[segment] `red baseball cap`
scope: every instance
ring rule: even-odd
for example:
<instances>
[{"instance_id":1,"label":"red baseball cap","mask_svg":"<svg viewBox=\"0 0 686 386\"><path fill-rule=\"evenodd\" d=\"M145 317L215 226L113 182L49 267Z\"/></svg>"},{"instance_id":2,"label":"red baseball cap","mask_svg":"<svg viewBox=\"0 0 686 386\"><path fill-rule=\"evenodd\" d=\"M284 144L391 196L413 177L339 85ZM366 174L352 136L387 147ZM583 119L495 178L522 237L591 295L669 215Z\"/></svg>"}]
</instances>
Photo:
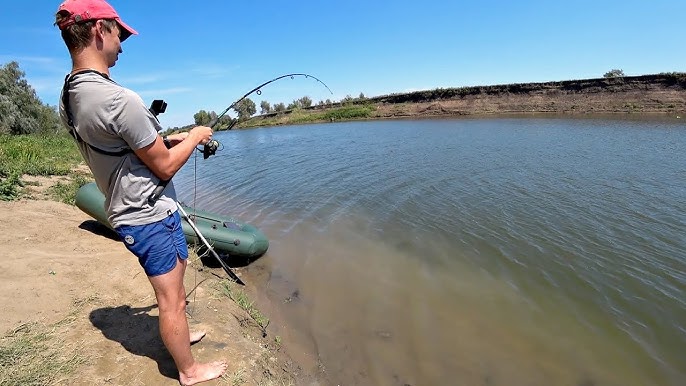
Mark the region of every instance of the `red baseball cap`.
<instances>
[{"instance_id":1,"label":"red baseball cap","mask_svg":"<svg viewBox=\"0 0 686 386\"><path fill-rule=\"evenodd\" d=\"M123 41L131 35L138 35L137 31L132 28L123 22L112 6L103 0L66 0L58 7L58 12L67 11L70 15L66 18L62 19L58 26L60 30L77 23L84 22L89 20L106 19L114 19L123 30L121 36L121 41Z\"/></svg>"}]
</instances>

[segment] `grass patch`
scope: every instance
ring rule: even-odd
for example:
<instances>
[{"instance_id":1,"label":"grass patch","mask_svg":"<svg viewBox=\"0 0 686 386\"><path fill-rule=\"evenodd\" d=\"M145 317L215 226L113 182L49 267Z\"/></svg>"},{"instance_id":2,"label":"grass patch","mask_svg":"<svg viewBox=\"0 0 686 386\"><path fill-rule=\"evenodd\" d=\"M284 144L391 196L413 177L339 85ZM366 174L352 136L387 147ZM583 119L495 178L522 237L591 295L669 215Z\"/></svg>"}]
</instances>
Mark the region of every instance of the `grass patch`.
<instances>
[{"instance_id":1,"label":"grass patch","mask_svg":"<svg viewBox=\"0 0 686 386\"><path fill-rule=\"evenodd\" d=\"M69 182L63 183L64 182L59 182L49 188L48 191L49 196L54 200L72 205L75 205L75 200L78 189L86 183L93 181L93 178L88 174L75 172L70 174Z\"/></svg>"},{"instance_id":2,"label":"grass patch","mask_svg":"<svg viewBox=\"0 0 686 386\"><path fill-rule=\"evenodd\" d=\"M19 173L10 173L3 178L2 174L0 174L0 200L7 201L13 200L17 199L20 195L20 188L23 187L23 184L19 177Z\"/></svg>"},{"instance_id":3,"label":"grass patch","mask_svg":"<svg viewBox=\"0 0 686 386\"><path fill-rule=\"evenodd\" d=\"M70 175L75 167L82 163L82 159L74 140L66 133L47 135L0 135L0 200L13 200L21 197L21 190L23 184L20 178L24 174L36 176L65 175Z\"/></svg>"},{"instance_id":4,"label":"grass patch","mask_svg":"<svg viewBox=\"0 0 686 386\"><path fill-rule=\"evenodd\" d=\"M287 114L279 115L273 117L253 119L247 121L241 124L241 127L270 126L276 125L324 122L343 121L370 118L375 109L372 105L365 104L363 105L346 105L321 111L317 110L312 110L296 109Z\"/></svg>"},{"instance_id":5,"label":"grass patch","mask_svg":"<svg viewBox=\"0 0 686 386\"><path fill-rule=\"evenodd\" d=\"M269 319L262 315L260 311L254 306L254 302L250 300L245 292L241 289L237 288L237 284L229 280L225 280L220 283L220 289L224 295L225 295L235 302L240 308L244 310L257 325L262 329L263 335L266 335L266 329L269 323Z\"/></svg>"},{"instance_id":6,"label":"grass patch","mask_svg":"<svg viewBox=\"0 0 686 386\"><path fill-rule=\"evenodd\" d=\"M56 331L59 325L49 326L42 326L36 323L32 323L19 326L0 339L0 386L21 385L44 385L56 383L72 373L81 365L85 363L85 359L75 347L68 347L58 336L62 335Z\"/></svg>"}]
</instances>

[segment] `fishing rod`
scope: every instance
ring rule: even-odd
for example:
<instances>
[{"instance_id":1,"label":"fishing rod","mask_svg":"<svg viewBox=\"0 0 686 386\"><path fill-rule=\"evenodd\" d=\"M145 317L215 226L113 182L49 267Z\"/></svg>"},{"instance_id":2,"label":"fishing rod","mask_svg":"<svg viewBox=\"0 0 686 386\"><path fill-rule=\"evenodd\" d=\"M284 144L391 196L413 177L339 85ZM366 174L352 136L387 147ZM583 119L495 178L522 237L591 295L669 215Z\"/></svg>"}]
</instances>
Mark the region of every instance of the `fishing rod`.
<instances>
[{"instance_id":1,"label":"fishing rod","mask_svg":"<svg viewBox=\"0 0 686 386\"><path fill-rule=\"evenodd\" d=\"M333 96L333 93L329 87L322 81L316 77L312 75L304 73L292 73L288 74L282 75L270 80L265 82L251 90L234 102L221 113L210 123L209 127L213 128L226 113L233 108L239 103L253 93L255 93L260 96L262 87L279 80L285 78L289 77L293 79L297 76L303 76L306 78L311 78L317 81L323 85ZM239 120L233 119L230 125L227 130L231 130Z\"/></svg>"},{"instance_id":2,"label":"fishing rod","mask_svg":"<svg viewBox=\"0 0 686 386\"><path fill-rule=\"evenodd\" d=\"M311 78L322 84L332 94L331 90L323 81L312 75L304 73L291 73L276 77L259 85L248 92L230 105L214 119L210 122L209 127L214 128L222 117L226 114L239 103L249 96L254 93L261 95L263 87L278 80L289 77L293 79L297 76L303 76L307 78ZM211 155L215 155L220 143L215 140L210 140L208 143L204 144L202 150L195 148L202 153L205 160ZM148 204L153 205L159 198L170 180L160 182L148 199ZM154 101L150 110L155 116L160 113L166 111L166 104L162 101ZM227 130L231 130L239 120L233 119ZM157 106L162 108L153 109Z\"/></svg>"},{"instance_id":3,"label":"fishing rod","mask_svg":"<svg viewBox=\"0 0 686 386\"><path fill-rule=\"evenodd\" d=\"M292 79L297 76L303 76L307 78L312 78L324 85L331 94L334 94L327 85L319 79L314 76L303 73L293 73L279 76L261 84L248 92L229 106L210 123L209 127L213 128L225 114L243 100L253 93L261 94L261 88L273 82L289 77ZM239 284L244 285L244 283L219 256L195 225L190 217L177 201L177 207L185 219L197 235L200 240L204 243L208 250L216 259L230 278ZM161 180L147 201L151 206L155 204L171 179L162 181ZM205 159L215 154L219 146L219 142L215 140L211 140L204 145L202 152ZM166 110L167 104L161 100L154 100L150 110L155 117ZM231 130L239 119L233 119L227 130Z\"/></svg>"},{"instance_id":4,"label":"fishing rod","mask_svg":"<svg viewBox=\"0 0 686 386\"><path fill-rule=\"evenodd\" d=\"M178 210L180 211L183 217L195 232L200 240L201 240L208 250L215 258L219 263L230 278L238 284L245 285L244 283L219 256L209 242L205 238L187 213L179 203L177 203Z\"/></svg>"}]
</instances>

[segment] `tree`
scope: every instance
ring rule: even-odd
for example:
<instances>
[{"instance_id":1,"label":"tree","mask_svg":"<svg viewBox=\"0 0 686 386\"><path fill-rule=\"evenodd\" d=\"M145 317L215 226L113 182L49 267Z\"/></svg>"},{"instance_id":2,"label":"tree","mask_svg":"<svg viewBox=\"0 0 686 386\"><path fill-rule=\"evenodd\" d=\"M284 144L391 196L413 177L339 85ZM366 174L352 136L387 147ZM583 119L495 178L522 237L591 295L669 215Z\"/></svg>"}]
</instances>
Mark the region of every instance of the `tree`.
<instances>
[{"instance_id":1,"label":"tree","mask_svg":"<svg viewBox=\"0 0 686 386\"><path fill-rule=\"evenodd\" d=\"M298 100L299 106L302 108L311 107L312 105L312 100L311 98L307 96L304 96Z\"/></svg>"},{"instance_id":2,"label":"tree","mask_svg":"<svg viewBox=\"0 0 686 386\"><path fill-rule=\"evenodd\" d=\"M271 112L271 107L268 101L261 101L260 106L261 110L261 114L266 114L270 112Z\"/></svg>"},{"instance_id":3,"label":"tree","mask_svg":"<svg viewBox=\"0 0 686 386\"><path fill-rule=\"evenodd\" d=\"M620 78L625 76L623 70L619 69L613 69L603 75L604 78Z\"/></svg>"},{"instance_id":4,"label":"tree","mask_svg":"<svg viewBox=\"0 0 686 386\"><path fill-rule=\"evenodd\" d=\"M365 95L361 92L359 95L358 99L361 100L362 100L366 99Z\"/></svg>"},{"instance_id":5,"label":"tree","mask_svg":"<svg viewBox=\"0 0 686 386\"><path fill-rule=\"evenodd\" d=\"M233 120L228 114L224 114L218 121L216 128L217 131L226 129L232 124Z\"/></svg>"},{"instance_id":6,"label":"tree","mask_svg":"<svg viewBox=\"0 0 686 386\"><path fill-rule=\"evenodd\" d=\"M295 109L300 108L300 101L298 100L293 100L286 108L287 110L291 110Z\"/></svg>"},{"instance_id":7,"label":"tree","mask_svg":"<svg viewBox=\"0 0 686 386\"><path fill-rule=\"evenodd\" d=\"M235 109L238 114L238 118L240 121L245 120L249 118L257 112L256 106L254 102L249 98L245 98L238 103L235 107Z\"/></svg>"},{"instance_id":8,"label":"tree","mask_svg":"<svg viewBox=\"0 0 686 386\"><path fill-rule=\"evenodd\" d=\"M280 103L274 105L273 107L273 111L276 112L282 112L286 110L286 107L284 103L280 102Z\"/></svg>"},{"instance_id":9,"label":"tree","mask_svg":"<svg viewBox=\"0 0 686 386\"><path fill-rule=\"evenodd\" d=\"M11 134L25 134L43 132L56 132L62 128L57 112L55 107L43 104L37 96L35 91L24 78L25 73L20 68L16 60L0 67L0 133Z\"/></svg>"},{"instance_id":10,"label":"tree","mask_svg":"<svg viewBox=\"0 0 686 386\"><path fill-rule=\"evenodd\" d=\"M194 118L196 126L197 125L207 125L211 122L213 118L210 112L204 110L200 110L198 113L194 114ZM216 117L216 112L214 115L215 119Z\"/></svg>"}]
</instances>

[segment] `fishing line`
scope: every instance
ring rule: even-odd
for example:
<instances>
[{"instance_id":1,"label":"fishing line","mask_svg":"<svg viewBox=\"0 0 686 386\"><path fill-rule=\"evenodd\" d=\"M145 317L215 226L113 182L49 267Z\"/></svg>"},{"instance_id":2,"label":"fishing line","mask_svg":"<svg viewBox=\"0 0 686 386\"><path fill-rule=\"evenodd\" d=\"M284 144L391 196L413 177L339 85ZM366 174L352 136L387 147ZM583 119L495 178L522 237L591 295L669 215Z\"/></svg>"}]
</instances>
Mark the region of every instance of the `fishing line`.
<instances>
[{"instance_id":1,"label":"fishing line","mask_svg":"<svg viewBox=\"0 0 686 386\"><path fill-rule=\"evenodd\" d=\"M194 186L193 219L188 215L179 202L177 202L177 208L194 231L207 248L209 253L215 257L229 277L239 284L245 285L241 280L219 256L197 228L194 223L196 216L197 180L197 153L195 153L194 164ZM291 73L276 77L263 83L249 91L230 105L215 118L210 123L209 127L214 128L222 117L224 117L230 109L235 109L236 105L242 101L253 93L262 94L262 87L281 79L289 77L292 79L301 76L314 79L326 87L329 92L333 94L331 90L323 81L312 75L304 73ZM148 199L149 205L153 206L160 197L170 180L160 181ZM215 154L221 144L215 140L210 140L204 146L202 150L204 159ZM155 117L166 110L166 103L161 100L154 100L150 110ZM227 130L231 130L239 120L233 118ZM195 150L199 150L197 146Z\"/></svg>"},{"instance_id":2,"label":"fishing line","mask_svg":"<svg viewBox=\"0 0 686 386\"><path fill-rule=\"evenodd\" d=\"M249 91L230 105L215 118L210 122L209 127L214 128L222 117L227 114L229 110L234 109L236 105L252 94L256 93L261 96L263 87L278 80L290 77L292 79L299 77L311 78L322 84L333 95L331 89L322 81L318 78L312 75L304 73L291 73L276 77L263 83ZM202 151L197 146L196 150L201 151L205 159L216 153L220 145L223 147L217 140L211 140L204 145ZM154 205L161 195L169 180L160 182L148 199L149 205ZM166 110L166 103L163 101L153 101L154 107L157 107L156 112L153 111L153 106L150 110L156 115ZM233 118L227 130L231 130L239 120Z\"/></svg>"}]
</instances>

